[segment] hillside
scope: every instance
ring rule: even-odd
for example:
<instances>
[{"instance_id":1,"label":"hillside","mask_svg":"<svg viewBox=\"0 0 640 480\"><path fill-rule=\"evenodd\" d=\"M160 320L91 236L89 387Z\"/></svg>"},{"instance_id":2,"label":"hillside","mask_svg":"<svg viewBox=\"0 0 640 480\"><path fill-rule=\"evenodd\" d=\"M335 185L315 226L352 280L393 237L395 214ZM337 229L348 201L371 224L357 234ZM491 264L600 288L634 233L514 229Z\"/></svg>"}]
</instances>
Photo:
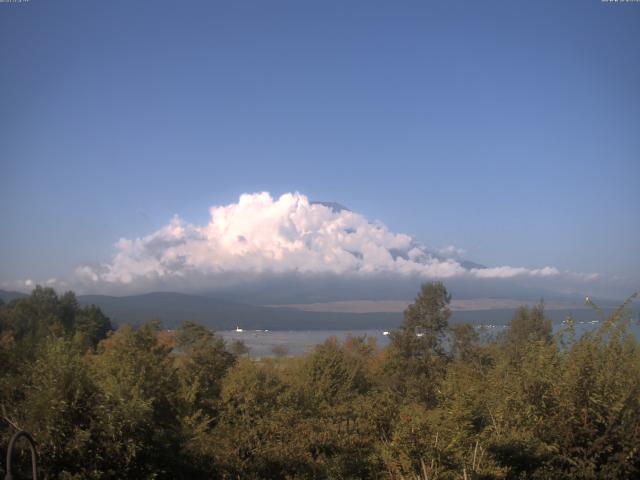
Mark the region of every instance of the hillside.
<instances>
[{"instance_id":1,"label":"hillside","mask_svg":"<svg viewBox=\"0 0 640 480\"><path fill-rule=\"evenodd\" d=\"M6 303L11 301L15 299L22 298L28 296L25 294L20 292L10 291L0 289L0 300Z\"/></svg>"},{"instance_id":2,"label":"hillside","mask_svg":"<svg viewBox=\"0 0 640 480\"><path fill-rule=\"evenodd\" d=\"M117 324L128 323L135 325L149 319L159 319L166 328L173 328L186 320L196 321L216 330L232 329L238 326L248 329L310 330L325 329L391 328L398 325L402 317L400 313L369 313L365 314L345 313L308 312L287 308L270 308L251 305L208 297L169 292L156 292L148 294L121 297L98 295L82 295L77 298L82 305L96 304Z\"/></svg>"}]
</instances>

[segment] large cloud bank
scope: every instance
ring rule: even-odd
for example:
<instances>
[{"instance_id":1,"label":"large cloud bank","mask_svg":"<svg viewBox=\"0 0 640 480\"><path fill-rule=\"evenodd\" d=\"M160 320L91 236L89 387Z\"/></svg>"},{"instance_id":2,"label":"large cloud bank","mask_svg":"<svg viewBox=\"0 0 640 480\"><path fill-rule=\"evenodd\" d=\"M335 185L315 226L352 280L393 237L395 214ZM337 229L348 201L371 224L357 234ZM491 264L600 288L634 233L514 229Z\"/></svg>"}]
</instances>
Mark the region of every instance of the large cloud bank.
<instances>
[{"instance_id":1,"label":"large cloud bank","mask_svg":"<svg viewBox=\"0 0 640 480\"><path fill-rule=\"evenodd\" d=\"M142 238L118 240L113 260L99 266L81 266L76 269L76 276L86 284L129 285L138 283L169 282L183 281L186 285L196 279L268 274L331 274L361 276L380 274L414 275L427 279L470 278L553 277L561 274L556 268L547 266L539 269L505 266L481 268L460 260L461 250L451 247L432 251L406 234L392 232L382 224L370 221L363 216L336 205L310 202L306 196L298 193L285 194L276 199L268 193L242 194L237 203L210 208L210 219L207 225L193 225L175 217L163 228Z\"/></svg>"}]
</instances>

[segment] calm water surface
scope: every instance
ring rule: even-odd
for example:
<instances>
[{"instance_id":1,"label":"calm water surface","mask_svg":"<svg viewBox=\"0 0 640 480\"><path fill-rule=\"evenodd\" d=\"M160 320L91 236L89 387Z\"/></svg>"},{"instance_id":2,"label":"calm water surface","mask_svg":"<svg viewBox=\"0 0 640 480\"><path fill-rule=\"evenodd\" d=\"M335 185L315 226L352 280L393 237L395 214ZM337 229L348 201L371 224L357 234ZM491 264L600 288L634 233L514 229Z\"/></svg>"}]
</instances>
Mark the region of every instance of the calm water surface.
<instances>
[{"instance_id":1,"label":"calm water surface","mask_svg":"<svg viewBox=\"0 0 640 480\"><path fill-rule=\"evenodd\" d=\"M250 356L256 358L272 356L274 347L286 346L289 356L302 355L306 351L323 342L330 337L335 337L342 342L349 336L363 336L375 338L378 346L383 347L389 344L389 338L383 334L383 330L325 330L303 331L249 331L244 332L228 331L222 331L216 332L228 341L242 340L250 350ZM583 322L576 322L575 326L577 337L587 332L596 330L601 324L596 321L585 321ZM494 335L504 330L505 325L485 325L477 327L482 331L482 336L489 336ZM630 331L634 333L636 338L640 339L640 327L636 321L630 325ZM554 333L564 326L557 322L554 326Z\"/></svg>"}]
</instances>

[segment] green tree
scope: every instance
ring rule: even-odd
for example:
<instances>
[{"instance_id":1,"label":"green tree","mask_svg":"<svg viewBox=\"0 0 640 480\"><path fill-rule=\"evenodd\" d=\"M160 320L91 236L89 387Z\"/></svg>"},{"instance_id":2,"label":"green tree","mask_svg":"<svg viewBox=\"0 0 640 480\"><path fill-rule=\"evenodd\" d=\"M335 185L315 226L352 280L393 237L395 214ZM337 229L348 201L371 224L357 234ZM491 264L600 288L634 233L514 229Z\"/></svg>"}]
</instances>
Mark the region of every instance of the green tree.
<instances>
[{"instance_id":1,"label":"green tree","mask_svg":"<svg viewBox=\"0 0 640 480\"><path fill-rule=\"evenodd\" d=\"M223 383L222 398L222 408L219 421L213 435L214 454L218 462L224 478L260 479L264 478L279 479L296 471L296 452L299 445L291 441L291 428L294 418L284 406L284 394L287 387L269 361L259 366L248 359L241 359L230 371Z\"/></svg>"},{"instance_id":2,"label":"green tree","mask_svg":"<svg viewBox=\"0 0 640 480\"><path fill-rule=\"evenodd\" d=\"M250 352L250 348L246 345L244 341L240 340L233 340L230 347L231 352L237 357L248 356Z\"/></svg>"},{"instance_id":3,"label":"green tree","mask_svg":"<svg viewBox=\"0 0 640 480\"><path fill-rule=\"evenodd\" d=\"M50 335L61 335L65 334L69 321L66 317L71 314L63 308L54 289L37 286L29 296L11 301L5 308L5 328L11 331L15 340L24 345L26 350L34 351L35 345L42 339Z\"/></svg>"},{"instance_id":4,"label":"green tree","mask_svg":"<svg viewBox=\"0 0 640 480\"><path fill-rule=\"evenodd\" d=\"M221 381L228 370L236 361L235 356L226 349L226 344L223 338L216 335L204 326L191 322L186 322L176 331L176 346L183 353L176 357L184 398L193 404L195 408L201 409L208 414L215 413L216 404L219 398L221 387Z\"/></svg>"},{"instance_id":5,"label":"green tree","mask_svg":"<svg viewBox=\"0 0 640 480\"><path fill-rule=\"evenodd\" d=\"M129 326L122 326L112 335L98 345L98 354L91 359L91 367L98 391L98 401L96 407L96 430L101 450L94 460L95 469L102 471L107 478L148 478L152 476L159 478L178 478L182 470L179 455L180 426L176 404L178 382L170 347L158 341L158 323L145 323L136 332Z\"/></svg>"},{"instance_id":6,"label":"green tree","mask_svg":"<svg viewBox=\"0 0 640 480\"><path fill-rule=\"evenodd\" d=\"M371 478L381 462L375 455L374 443L376 430L380 425L378 416L380 407L367 399L374 387L370 364L375 353L375 343L362 337L348 337L343 346L332 336L304 357L297 371L292 393L303 420L298 431L303 432L298 441L312 456L315 468L320 468L328 478Z\"/></svg>"},{"instance_id":7,"label":"green tree","mask_svg":"<svg viewBox=\"0 0 640 480\"><path fill-rule=\"evenodd\" d=\"M83 342L95 348L100 341L106 338L113 328L109 318L104 314L100 308L94 305L90 305L76 310L74 321L74 330L76 335L80 336Z\"/></svg>"},{"instance_id":8,"label":"green tree","mask_svg":"<svg viewBox=\"0 0 640 480\"><path fill-rule=\"evenodd\" d=\"M371 386L366 374L366 368L362 358L351 354L341 346L335 337L331 337L322 344L317 346L311 354L306 357L299 374L299 382L308 407L314 410L325 410L334 413L337 406L346 406L357 395L365 393Z\"/></svg>"},{"instance_id":9,"label":"green tree","mask_svg":"<svg viewBox=\"0 0 640 480\"><path fill-rule=\"evenodd\" d=\"M537 342L550 343L552 339L552 321L546 317L544 307L544 302L541 302L532 308L525 306L519 307L514 314L508 328L501 337L502 343L509 352L513 359L517 360L530 344Z\"/></svg>"},{"instance_id":10,"label":"green tree","mask_svg":"<svg viewBox=\"0 0 640 480\"><path fill-rule=\"evenodd\" d=\"M450 328L451 336L451 355L454 359L458 359L464 361L472 362L474 357L478 352L479 340L479 336L472 324L461 323L461 324L452 325Z\"/></svg>"},{"instance_id":11,"label":"green tree","mask_svg":"<svg viewBox=\"0 0 640 480\"><path fill-rule=\"evenodd\" d=\"M444 342L448 328L448 320L451 314L449 307L451 297L446 288L441 282L424 283L413 304L409 305L404 313L404 319L399 330L390 333L391 344L385 355L384 371L390 387L402 398L416 399L431 405L435 404L437 395L437 384L444 375L447 360Z\"/></svg>"},{"instance_id":12,"label":"green tree","mask_svg":"<svg viewBox=\"0 0 640 480\"><path fill-rule=\"evenodd\" d=\"M431 352L444 355L443 343L448 327L448 320L451 314L449 307L451 296L442 282L422 283L420 293L404 312L404 319L401 325L400 332L392 332L392 343L405 351L407 355L420 356Z\"/></svg>"},{"instance_id":13,"label":"green tree","mask_svg":"<svg viewBox=\"0 0 640 480\"><path fill-rule=\"evenodd\" d=\"M3 403L3 410L13 427L29 431L37 441L39 454L39 467L50 477L61 477L77 475L87 479L94 474L90 467L98 446L94 442L93 422L96 397L96 390L80 350L66 338L48 338L40 345L33 361L25 364L19 377L24 383L19 386L10 402ZM2 444L6 445L9 435L15 432L12 428L2 436Z\"/></svg>"},{"instance_id":14,"label":"green tree","mask_svg":"<svg viewBox=\"0 0 640 480\"><path fill-rule=\"evenodd\" d=\"M18 344L24 345L24 352L35 352L35 345L43 339L51 335L58 336L70 336L77 334L82 341L88 345L94 346L112 330L111 324L108 317L95 305L80 308L74 293L70 291L59 297L53 289L37 286L28 297L13 300L0 309L0 319L2 331L9 332Z\"/></svg>"}]
</instances>

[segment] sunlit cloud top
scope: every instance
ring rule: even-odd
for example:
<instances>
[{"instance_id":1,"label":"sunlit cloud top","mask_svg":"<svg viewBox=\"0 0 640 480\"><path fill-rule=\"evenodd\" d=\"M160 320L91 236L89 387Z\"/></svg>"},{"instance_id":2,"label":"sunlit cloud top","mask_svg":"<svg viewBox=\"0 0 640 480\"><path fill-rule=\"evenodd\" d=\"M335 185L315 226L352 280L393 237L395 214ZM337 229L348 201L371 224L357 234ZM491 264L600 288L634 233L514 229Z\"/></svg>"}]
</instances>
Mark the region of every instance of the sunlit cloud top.
<instances>
[{"instance_id":1,"label":"sunlit cloud top","mask_svg":"<svg viewBox=\"0 0 640 480\"><path fill-rule=\"evenodd\" d=\"M534 269L506 266L487 268L469 268L461 258L465 251L453 246L436 249L427 248L409 235L392 232L383 224L369 220L362 215L331 204L312 202L303 194L290 192L274 199L268 192L241 195L237 203L210 208L210 221L204 225L189 224L176 215L165 227L144 237L135 239L120 239L116 244L116 253L110 262L97 266L80 265L74 273L83 282L126 285L141 281L189 280L190 277L220 276L226 274L334 274L359 276L381 274L416 275L426 279L445 279L454 277L489 278L507 278L519 276L552 277L562 274L558 269L548 266Z\"/></svg>"}]
</instances>

